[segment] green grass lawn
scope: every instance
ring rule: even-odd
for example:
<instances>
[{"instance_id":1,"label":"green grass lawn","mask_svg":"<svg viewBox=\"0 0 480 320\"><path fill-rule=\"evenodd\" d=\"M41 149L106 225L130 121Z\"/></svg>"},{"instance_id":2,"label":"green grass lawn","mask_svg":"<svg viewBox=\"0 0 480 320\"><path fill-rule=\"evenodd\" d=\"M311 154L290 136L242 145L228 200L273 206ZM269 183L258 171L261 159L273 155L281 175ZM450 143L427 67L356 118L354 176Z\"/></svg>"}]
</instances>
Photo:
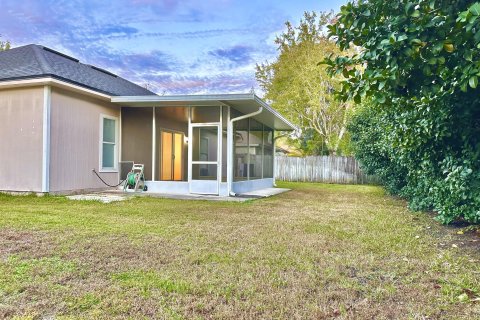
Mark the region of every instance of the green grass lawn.
<instances>
[{"instance_id":1,"label":"green grass lawn","mask_svg":"<svg viewBox=\"0 0 480 320\"><path fill-rule=\"evenodd\" d=\"M115 318L261 318L420 319L435 318L474 319L480 317L480 277L478 236L470 233L458 234L459 229L444 227L433 221L431 215L408 212L405 202L386 196L379 187L291 183L280 185L294 190L275 197L243 203L172 200L151 198L140 198L109 204L68 200L62 197L16 197L0 195L0 318Z\"/></svg>"}]
</instances>

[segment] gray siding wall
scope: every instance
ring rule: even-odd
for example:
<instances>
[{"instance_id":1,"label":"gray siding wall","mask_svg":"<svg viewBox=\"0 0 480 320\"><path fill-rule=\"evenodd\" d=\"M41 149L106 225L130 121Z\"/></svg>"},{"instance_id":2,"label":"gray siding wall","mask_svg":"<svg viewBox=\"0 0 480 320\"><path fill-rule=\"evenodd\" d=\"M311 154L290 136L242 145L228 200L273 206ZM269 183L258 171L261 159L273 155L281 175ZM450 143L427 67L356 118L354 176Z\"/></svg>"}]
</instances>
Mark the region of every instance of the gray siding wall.
<instances>
[{"instance_id":1,"label":"gray siding wall","mask_svg":"<svg viewBox=\"0 0 480 320\"><path fill-rule=\"evenodd\" d=\"M122 110L122 161L132 161L145 165L144 170L146 180L152 180L152 133L153 111L151 107L139 108L132 108L124 107Z\"/></svg>"},{"instance_id":2,"label":"gray siding wall","mask_svg":"<svg viewBox=\"0 0 480 320\"><path fill-rule=\"evenodd\" d=\"M43 149L42 142L43 128L42 124L43 120L43 87L34 87L32 88L26 88L8 89L0 90L0 118L2 122L0 126L0 190L9 191L24 191L41 192L42 180L42 155Z\"/></svg>"},{"instance_id":3,"label":"gray siding wall","mask_svg":"<svg viewBox=\"0 0 480 320\"><path fill-rule=\"evenodd\" d=\"M119 107L107 102L61 89L52 88L51 105L51 119L50 192L66 192L107 187L92 173L92 167L99 171L100 125L100 118L102 114L120 118ZM118 184L118 173L100 173L103 179L110 184Z\"/></svg>"}]
</instances>

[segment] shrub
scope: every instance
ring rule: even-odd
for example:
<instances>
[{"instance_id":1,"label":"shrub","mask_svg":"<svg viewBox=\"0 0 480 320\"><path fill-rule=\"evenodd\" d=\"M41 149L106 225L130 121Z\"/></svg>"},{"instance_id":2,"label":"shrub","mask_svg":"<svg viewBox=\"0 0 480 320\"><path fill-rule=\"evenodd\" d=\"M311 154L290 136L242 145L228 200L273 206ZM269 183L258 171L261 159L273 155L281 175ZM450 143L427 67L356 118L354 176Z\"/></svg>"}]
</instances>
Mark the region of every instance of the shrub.
<instances>
[{"instance_id":1,"label":"shrub","mask_svg":"<svg viewBox=\"0 0 480 320\"><path fill-rule=\"evenodd\" d=\"M340 95L342 99L352 98L359 104L363 99L363 107L354 117L350 125L351 137L356 155L368 173L378 175L390 192L408 198L411 209L420 210L432 209L438 212L438 219L445 224L461 219L473 223L480 223L480 91L477 86L480 71L480 4L469 1L450 1L436 0L412 2L398 1L369 0L350 3L342 7L337 23L329 27L331 36L335 37L342 50L351 47L352 43L361 48L354 57L338 57L327 61L333 74L343 73L345 79Z\"/></svg>"}]
</instances>

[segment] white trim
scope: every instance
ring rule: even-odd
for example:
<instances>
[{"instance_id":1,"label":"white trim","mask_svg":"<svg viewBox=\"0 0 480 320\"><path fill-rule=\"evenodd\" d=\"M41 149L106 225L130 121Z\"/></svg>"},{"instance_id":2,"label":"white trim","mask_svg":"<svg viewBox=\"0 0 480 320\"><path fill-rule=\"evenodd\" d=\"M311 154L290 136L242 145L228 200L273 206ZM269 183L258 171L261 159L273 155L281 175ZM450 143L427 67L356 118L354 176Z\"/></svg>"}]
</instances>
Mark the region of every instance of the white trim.
<instances>
[{"instance_id":1,"label":"white trim","mask_svg":"<svg viewBox=\"0 0 480 320\"><path fill-rule=\"evenodd\" d=\"M122 117L122 107L120 107L119 110L119 115L120 113L119 120L119 134L118 157L120 163L122 160Z\"/></svg>"},{"instance_id":2,"label":"white trim","mask_svg":"<svg viewBox=\"0 0 480 320\"><path fill-rule=\"evenodd\" d=\"M261 137L262 148L261 169L261 177L263 180L264 176L265 154L265 126L266 125L262 124L262 139Z\"/></svg>"},{"instance_id":3,"label":"white trim","mask_svg":"<svg viewBox=\"0 0 480 320\"><path fill-rule=\"evenodd\" d=\"M100 93L96 91L63 81L50 77L45 77L43 78L4 81L0 81L0 88L3 89L19 87L34 86L51 86L58 87L81 93L98 98L105 101L111 101L111 96L106 94Z\"/></svg>"},{"instance_id":4,"label":"white trim","mask_svg":"<svg viewBox=\"0 0 480 320\"><path fill-rule=\"evenodd\" d=\"M43 103L43 108L42 143L43 147L42 156L42 192L46 193L50 191L49 179L50 175L50 135L51 113L51 86L44 86Z\"/></svg>"},{"instance_id":5,"label":"white trim","mask_svg":"<svg viewBox=\"0 0 480 320\"><path fill-rule=\"evenodd\" d=\"M229 196L232 189L233 175L233 160L234 162L233 155L233 145L234 141L233 132L233 123L231 120L231 112L229 107L229 118L227 124L227 193Z\"/></svg>"},{"instance_id":6,"label":"white trim","mask_svg":"<svg viewBox=\"0 0 480 320\"><path fill-rule=\"evenodd\" d=\"M193 94L179 95L150 96L118 96L112 97L112 102L117 103L142 102L152 103L163 102L195 102L199 101L212 102L216 101L220 102L226 100L255 100L255 94L248 93L246 94L213 94L197 95ZM214 105L209 105L212 107L218 106L218 102Z\"/></svg>"},{"instance_id":7,"label":"white trim","mask_svg":"<svg viewBox=\"0 0 480 320\"><path fill-rule=\"evenodd\" d=\"M251 156L250 151L251 153L250 146L250 139L251 127L251 123L250 118L247 118L248 125L247 128L247 180L250 180L250 160Z\"/></svg>"},{"instance_id":8,"label":"white trim","mask_svg":"<svg viewBox=\"0 0 480 320\"><path fill-rule=\"evenodd\" d=\"M156 107L152 107L152 154L152 180L150 181L155 181L155 169L157 164L156 163Z\"/></svg>"},{"instance_id":9,"label":"white trim","mask_svg":"<svg viewBox=\"0 0 480 320\"><path fill-rule=\"evenodd\" d=\"M273 182L273 186L276 187L276 150L276 146L275 131L276 130L272 129L272 145L273 151L273 163L272 168L273 172L272 176Z\"/></svg>"},{"instance_id":10,"label":"white trim","mask_svg":"<svg viewBox=\"0 0 480 320\"><path fill-rule=\"evenodd\" d=\"M187 150L188 154L187 165L187 173L188 177L187 179L189 183L189 193L191 193L191 187L190 189L192 178L192 161L193 157L192 154L193 150L192 146L193 130L191 120L191 111L192 109L189 105L188 110L188 141Z\"/></svg>"},{"instance_id":11,"label":"white trim","mask_svg":"<svg viewBox=\"0 0 480 320\"><path fill-rule=\"evenodd\" d=\"M221 122L212 122L202 123L198 123L192 122L192 125L195 126L212 126L221 125Z\"/></svg>"},{"instance_id":12,"label":"white trim","mask_svg":"<svg viewBox=\"0 0 480 320\"><path fill-rule=\"evenodd\" d=\"M219 107L220 115L219 124L220 126L218 134L218 148L217 169L218 195L220 192L220 184L222 180L222 165L223 151L222 147L223 141L223 107L221 104Z\"/></svg>"},{"instance_id":13,"label":"white trim","mask_svg":"<svg viewBox=\"0 0 480 320\"><path fill-rule=\"evenodd\" d=\"M221 155L222 132L222 126L221 122L209 123L189 123L189 135L191 135L191 138L189 138L189 159L188 163L189 167L189 192L197 194L208 194L219 195L220 191L221 175L221 161L222 153ZM193 147L193 128L198 127L202 128L205 127L217 127L217 161L192 161L193 157L192 153ZM193 181L216 181L214 180L193 180L192 178L191 169L193 165L201 165L199 164L216 165L217 167L216 193L202 192L192 192Z\"/></svg>"},{"instance_id":14,"label":"white trim","mask_svg":"<svg viewBox=\"0 0 480 320\"><path fill-rule=\"evenodd\" d=\"M220 163L217 161L192 161L192 164L213 164L217 165Z\"/></svg>"},{"instance_id":15,"label":"white trim","mask_svg":"<svg viewBox=\"0 0 480 320\"><path fill-rule=\"evenodd\" d=\"M119 173L118 166L118 154L119 132L119 128L118 130L119 122L119 118L114 116L104 114L100 114L99 125L99 172L106 173ZM114 155L114 168L103 168L103 127L104 119L109 119L115 121L115 134Z\"/></svg>"}]
</instances>

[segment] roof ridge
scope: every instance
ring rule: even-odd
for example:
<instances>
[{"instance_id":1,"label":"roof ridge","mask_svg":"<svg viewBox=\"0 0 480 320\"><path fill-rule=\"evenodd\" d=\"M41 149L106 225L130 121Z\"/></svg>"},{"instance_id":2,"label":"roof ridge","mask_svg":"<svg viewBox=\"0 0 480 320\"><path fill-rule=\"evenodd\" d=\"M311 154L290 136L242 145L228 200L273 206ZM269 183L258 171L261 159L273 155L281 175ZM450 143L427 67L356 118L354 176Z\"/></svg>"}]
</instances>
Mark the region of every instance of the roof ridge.
<instances>
[{"instance_id":1,"label":"roof ridge","mask_svg":"<svg viewBox=\"0 0 480 320\"><path fill-rule=\"evenodd\" d=\"M39 45L33 44L32 47L34 54L35 57L40 66L40 67L44 73L48 74L52 74L53 70L44 55L43 48L43 47Z\"/></svg>"}]
</instances>

